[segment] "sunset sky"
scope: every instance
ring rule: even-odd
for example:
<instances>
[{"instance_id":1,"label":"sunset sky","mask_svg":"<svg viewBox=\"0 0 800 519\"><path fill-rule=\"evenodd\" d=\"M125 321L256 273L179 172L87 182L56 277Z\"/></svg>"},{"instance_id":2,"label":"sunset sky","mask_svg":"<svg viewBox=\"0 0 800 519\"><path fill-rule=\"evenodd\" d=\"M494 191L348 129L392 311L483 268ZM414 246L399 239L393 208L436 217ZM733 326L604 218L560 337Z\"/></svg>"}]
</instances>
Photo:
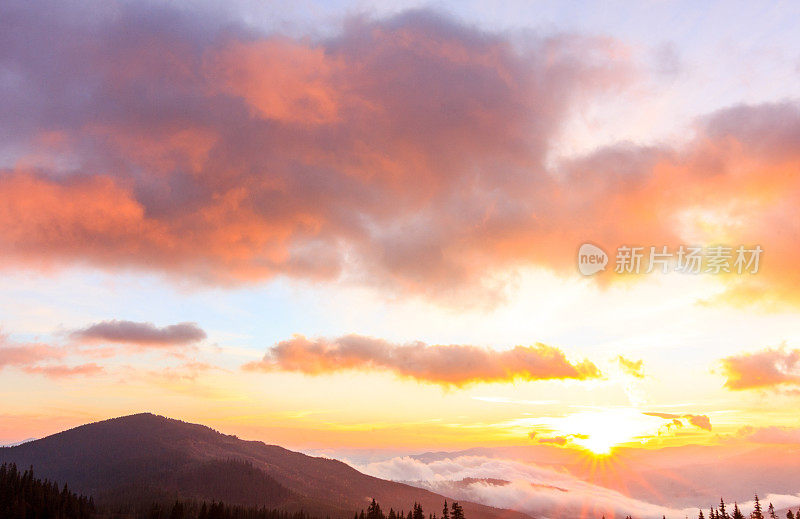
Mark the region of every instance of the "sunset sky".
<instances>
[{"instance_id":1,"label":"sunset sky","mask_svg":"<svg viewBox=\"0 0 800 519\"><path fill-rule=\"evenodd\" d=\"M396 454L526 445L602 457L622 448L800 444L800 37L800 5L790 2L502 2L255 2L27 2L0 2L0 421L0 445L41 436L90 421L147 411L211 426L224 432L312 452L346 456L358 450ZM762 247L758 272L702 273L615 273L615 252L623 246ZM610 255L606 271L587 277L578 272L577 251L584 242L597 245ZM392 478L390 468L364 465L364 470Z\"/></svg>"}]
</instances>

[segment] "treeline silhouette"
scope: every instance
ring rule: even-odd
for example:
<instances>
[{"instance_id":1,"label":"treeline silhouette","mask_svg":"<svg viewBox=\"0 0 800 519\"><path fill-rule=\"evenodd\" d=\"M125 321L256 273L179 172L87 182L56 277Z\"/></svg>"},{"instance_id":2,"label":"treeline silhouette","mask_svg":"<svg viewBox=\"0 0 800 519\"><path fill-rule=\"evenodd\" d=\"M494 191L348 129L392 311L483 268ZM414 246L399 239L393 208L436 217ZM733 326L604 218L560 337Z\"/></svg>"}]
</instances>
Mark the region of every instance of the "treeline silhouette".
<instances>
[{"instance_id":1,"label":"treeline silhouette","mask_svg":"<svg viewBox=\"0 0 800 519\"><path fill-rule=\"evenodd\" d=\"M221 502L201 502L177 500L174 504L167 506L160 504L153 504L148 511L135 514L136 519L317 519L301 511L292 513L275 509L237 506L227 505ZM390 508L388 515L383 512L379 504L373 499L366 511L362 509L360 513L356 512L353 519L466 519L462 508L457 502L453 502L450 508L445 500L441 516L437 517L435 513L426 516L420 504L415 502L407 514L403 511L397 512Z\"/></svg>"},{"instance_id":2,"label":"treeline silhouette","mask_svg":"<svg viewBox=\"0 0 800 519\"><path fill-rule=\"evenodd\" d=\"M754 501L754 508L747 516L742 510L735 501L734 503L733 510L729 512L729 504L728 507L722 497L718 506L709 508L708 516L706 516L701 508L698 512L698 519L780 519L776 513L775 509L772 503L768 503L768 507L765 515L757 493L755 494ZM786 519L800 519L800 508L796 514L790 509L786 513ZM629 514L625 519L634 519ZM664 515L663 519L667 519Z\"/></svg>"},{"instance_id":3,"label":"treeline silhouette","mask_svg":"<svg viewBox=\"0 0 800 519\"><path fill-rule=\"evenodd\" d=\"M384 513L379 503L373 498L365 513L363 509L358 513L355 514L354 519L466 519L465 518L462 507L455 500L449 508L445 499L442 511L441 516L437 518L436 512L429 514L427 518L423 509L419 503L414 503L411 509L407 513L402 510L396 513L391 507L387 515Z\"/></svg>"},{"instance_id":4,"label":"treeline silhouette","mask_svg":"<svg viewBox=\"0 0 800 519\"><path fill-rule=\"evenodd\" d=\"M276 509L269 509L265 507L248 507L237 505L227 505L221 502L201 502L177 500L173 505L165 505L158 503L152 504L149 510L127 515L126 517L138 519L317 519L302 511L296 512L289 512ZM114 519L120 516L113 515Z\"/></svg>"},{"instance_id":5,"label":"treeline silhouette","mask_svg":"<svg viewBox=\"0 0 800 519\"><path fill-rule=\"evenodd\" d=\"M93 498L73 493L65 484L61 489L56 482L35 478L32 468L21 473L15 464L0 464L0 519L227 519L319 519L302 511L292 512L266 507L231 505L215 501L210 502L185 499L177 499L168 505L161 501L144 500L137 503L128 502L127 506L96 507ZM403 511L395 512L391 507L387 516L374 498L367 509L355 513L354 519L466 519L461 506L455 501L449 507L446 500L439 518L435 513L426 515L421 505L415 502L407 514Z\"/></svg>"},{"instance_id":6,"label":"treeline silhouette","mask_svg":"<svg viewBox=\"0 0 800 519\"><path fill-rule=\"evenodd\" d=\"M746 517L738 505L735 501L733 510L729 513L727 509L724 500L720 498L720 505L716 508L710 507L708 519L779 519L776 514L773 504L769 502L766 514L764 512L757 493L755 494L754 501L754 510ZM786 519L795 519L795 517L800 517L800 510L798 510L797 516L789 509L786 514ZM698 519L706 519L701 509L698 515Z\"/></svg>"},{"instance_id":7,"label":"treeline silhouette","mask_svg":"<svg viewBox=\"0 0 800 519\"><path fill-rule=\"evenodd\" d=\"M93 499L71 492L65 484L60 490L57 483L35 478L32 468L21 473L15 464L4 464L0 465L0 516L4 519L88 519L93 517L94 509Z\"/></svg>"}]
</instances>

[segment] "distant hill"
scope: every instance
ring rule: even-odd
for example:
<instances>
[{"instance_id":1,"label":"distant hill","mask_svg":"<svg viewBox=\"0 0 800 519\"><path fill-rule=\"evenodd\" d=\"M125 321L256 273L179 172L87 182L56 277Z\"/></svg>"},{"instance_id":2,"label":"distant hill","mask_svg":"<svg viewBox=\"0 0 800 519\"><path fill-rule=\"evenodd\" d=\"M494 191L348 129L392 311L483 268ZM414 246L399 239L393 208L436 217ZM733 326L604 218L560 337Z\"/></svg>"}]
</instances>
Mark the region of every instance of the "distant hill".
<instances>
[{"instance_id":1,"label":"distant hill","mask_svg":"<svg viewBox=\"0 0 800 519\"><path fill-rule=\"evenodd\" d=\"M419 502L427 512L439 512L445 497L422 489L365 475L337 460L313 457L256 441L246 441L217 432L207 427L149 414L138 414L89 424L16 446L0 448L0 462L12 462L21 467L33 466L37 476L68 483L73 490L94 497L97 503L136 503L174 499L221 500L227 503L305 511L315 515L351 519L354 511L364 509L373 497L385 508L408 510L414 502ZM463 506L467 519L531 519L522 513L465 502Z\"/></svg>"}]
</instances>

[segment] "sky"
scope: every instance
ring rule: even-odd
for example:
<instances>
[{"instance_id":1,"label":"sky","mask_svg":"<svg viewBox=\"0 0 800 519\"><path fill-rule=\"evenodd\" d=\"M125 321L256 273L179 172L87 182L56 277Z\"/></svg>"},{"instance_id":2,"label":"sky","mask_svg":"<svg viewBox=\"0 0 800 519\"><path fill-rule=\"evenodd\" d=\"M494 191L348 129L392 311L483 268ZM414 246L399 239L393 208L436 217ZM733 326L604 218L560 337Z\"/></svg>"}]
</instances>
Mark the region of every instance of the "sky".
<instances>
[{"instance_id":1,"label":"sky","mask_svg":"<svg viewBox=\"0 0 800 519\"><path fill-rule=\"evenodd\" d=\"M0 10L0 444L35 438L91 421L146 411L208 425L225 432L306 451L341 457L378 476L393 477L386 463L412 453L515 446L608 459L621 449L657 451L704 446L746 450L800 443L797 403L800 398L800 247L800 42L796 30L800 7L793 2L297 2L236 2L3 2ZM582 272L579 255L587 250L605 262L598 272ZM641 247L640 270L624 258L626 247ZM683 268L691 249L701 262L696 272Z\"/></svg>"}]
</instances>

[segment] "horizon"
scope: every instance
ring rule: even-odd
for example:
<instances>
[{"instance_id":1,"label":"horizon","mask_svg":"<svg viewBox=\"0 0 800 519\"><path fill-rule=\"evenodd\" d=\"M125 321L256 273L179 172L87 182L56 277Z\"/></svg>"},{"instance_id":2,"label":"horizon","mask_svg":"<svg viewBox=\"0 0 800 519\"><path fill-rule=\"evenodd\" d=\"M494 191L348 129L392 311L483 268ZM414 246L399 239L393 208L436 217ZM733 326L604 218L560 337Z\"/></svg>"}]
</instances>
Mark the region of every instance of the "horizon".
<instances>
[{"instance_id":1,"label":"horizon","mask_svg":"<svg viewBox=\"0 0 800 519\"><path fill-rule=\"evenodd\" d=\"M0 445L40 438L78 425L146 411L247 438L344 460L365 473L441 491L452 477L492 477L504 471L517 477L508 488L456 488L475 499L532 507L554 491L535 486L569 473L563 484L577 501L627 499L643 515L659 519L662 507L707 494L700 464L718 458L730 475L707 473L734 496L752 482L742 468L764 466L764 492L786 506L800 507L800 490L785 482L800 470L791 454L800 452L800 208L800 4L738 2L506 2L309 0L295 5L254 0L182 2L12 0L0 6L0 392ZM415 454L486 450L453 466Z\"/></svg>"}]
</instances>

